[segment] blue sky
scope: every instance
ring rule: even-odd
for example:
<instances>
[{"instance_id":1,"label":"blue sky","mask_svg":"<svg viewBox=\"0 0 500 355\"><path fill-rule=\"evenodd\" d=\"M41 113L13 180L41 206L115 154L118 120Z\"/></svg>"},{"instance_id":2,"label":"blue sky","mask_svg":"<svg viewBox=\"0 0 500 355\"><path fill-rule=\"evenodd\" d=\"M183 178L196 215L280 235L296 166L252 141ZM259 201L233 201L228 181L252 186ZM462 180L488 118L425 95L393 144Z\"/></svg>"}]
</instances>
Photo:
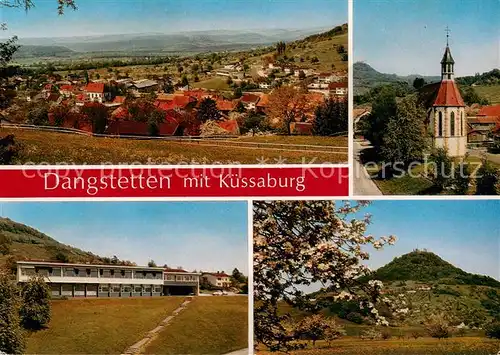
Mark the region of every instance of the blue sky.
<instances>
[{"instance_id":1,"label":"blue sky","mask_svg":"<svg viewBox=\"0 0 500 355\"><path fill-rule=\"evenodd\" d=\"M450 38L450 46L456 63L455 68L457 75L470 75L500 67L500 28L499 24L500 8L500 0L355 0L354 5L354 61L365 61L381 72L402 74L440 75L440 63L446 44L445 29L447 25L451 29Z\"/></svg>"},{"instance_id":2,"label":"blue sky","mask_svg":"<svg viewBox=\"0 0 500 355\"><path fill-rule=\"evenodd\" d=\"M1 20L9 25L9 34L16 34L20 37L58 37L64 36L159 32L163 33L196 30L290 28L304 28L336 25L347 22L347 0L310 0L306 1L294 0L185 0L149 0L145 1L129 0L76 0L78 11L68 11L62 16L56 15L56 0L35 0L36 8L26 13L20 9L2 9Z\"/></svg>"},{"instance_id":3,"label":"blue sky","mask_svg":"<svg viewBox=\"0 0 500 355\"><path fill-rule=\"evenodd\" d=\"M500 281L500 226L498 216L500 209L500 200L428 200L411 201L407 200L391 201L375 201L362 212L372 214L372 223L367 231L377 237L392 235L398 236L398 242L393 246L388 246L381 251L370 250L371 259L368 265L374 269L384 265L396 257L409 252L416 248L421 249L428 249L454 265L468 272L488 275Z\"/></svg>"},{"instance_id":4,"label":"blue sky","mask_svg":"<svg viewBox=\"0 0 500 355\"><path fill-rule=\"evenodd\" d=\"M167 264L172 267L181 266L189 270L232 271L234 267L248 275L247 218L247 202L45 202L41 203L21 202L0 203L1 215L36 228L59 241L102 256L111 256L116 255L121 259L130 260L144 266L151 258L159 265Z\"/></svg>"}]
</instances>

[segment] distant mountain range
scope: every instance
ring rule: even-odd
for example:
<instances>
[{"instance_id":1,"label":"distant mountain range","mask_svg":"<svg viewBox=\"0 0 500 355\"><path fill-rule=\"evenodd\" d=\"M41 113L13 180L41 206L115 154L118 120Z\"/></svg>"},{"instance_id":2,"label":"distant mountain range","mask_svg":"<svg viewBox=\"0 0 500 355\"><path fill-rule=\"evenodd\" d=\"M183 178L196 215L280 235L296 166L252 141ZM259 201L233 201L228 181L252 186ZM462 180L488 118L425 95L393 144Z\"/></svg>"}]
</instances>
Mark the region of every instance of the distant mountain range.
<instances>
[{"instance_id":1,"label":"distant mountain range","mask_svg":"<svg viewBox=\"0 0 500 355\"><path fill-rule=\"evenodd\" d=\"M411 87L416 77L423 78L428 83L437 82L441 80L440 76L426 76L415 74L404 76L393 74L382 73L376 70L368 64L363 62L356 62L353 66L354 70L353 73L354 95L360 95L364 94L371 89L381 85L399 83L406 83ZM460 85L466 86L475 85L499 85L500 81L500 69L494 69L490 71L472 76L457 77L456 82Z\"/></svg>"},{"instance_id":2,"label":"distant mountain range","mask_svg":"<svg viewBox=\"0 0 500 355\"><path fill-rule=\"evenodd\" d=\"M71 37L45 38L20 38L18 43L23 47L16 54L16 58L23 58L37 56L68 56L80 54L100 52L153 54L184 53L248 49L254 47L271 45L279 41L294 41L329 29L329 27L319 27L304 29L276 29L264 30L230 31L223 30L215 31L204 31L184 32L168 34L154 33L110 35Z\"/></svg>"},{"instance_id":3,"label":"distant mountain range","mask_svg":"<svg viewBox=\"0 0 500 355\"><path fill-rule=\"evenodd\" d=\"M399 82L403 82L412 85L415 78L419 77L424 79L428 83L436 82L440 80L440 76L426 76L415 74L405 76L401 76L394 74L390 74L382 73L376 70L368 64L363 62L356 62L353 66L353 75L354 95L364 94L365 93L374 87L386 84L390 84Z\"/></svg>"}]
</instances>

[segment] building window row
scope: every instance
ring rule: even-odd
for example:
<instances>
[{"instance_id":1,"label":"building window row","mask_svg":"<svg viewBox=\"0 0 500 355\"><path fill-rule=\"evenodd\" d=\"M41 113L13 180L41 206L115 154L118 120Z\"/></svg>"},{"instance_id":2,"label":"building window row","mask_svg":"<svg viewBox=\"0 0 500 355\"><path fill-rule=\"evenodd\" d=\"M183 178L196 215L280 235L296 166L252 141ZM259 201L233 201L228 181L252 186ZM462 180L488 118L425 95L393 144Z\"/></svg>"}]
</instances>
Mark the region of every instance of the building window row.
<instances>
[{"instance_id":1,"label":"building window row","mask_svg":"<svg viewBox=\"0 0 500 355\"><path fill-rule=\"evenodd\" d=\"M21 268L21 275L25 276L29 276L37 274L49 277L85 277L98 278L96 277L107 278L132 279L152 279L159 280L163 279L163 273L159 271L159 272L138 271L126 270L103 269L81 268L63 268L41 267L37 267L33 268Z\"/></svg>"}]
</instances>

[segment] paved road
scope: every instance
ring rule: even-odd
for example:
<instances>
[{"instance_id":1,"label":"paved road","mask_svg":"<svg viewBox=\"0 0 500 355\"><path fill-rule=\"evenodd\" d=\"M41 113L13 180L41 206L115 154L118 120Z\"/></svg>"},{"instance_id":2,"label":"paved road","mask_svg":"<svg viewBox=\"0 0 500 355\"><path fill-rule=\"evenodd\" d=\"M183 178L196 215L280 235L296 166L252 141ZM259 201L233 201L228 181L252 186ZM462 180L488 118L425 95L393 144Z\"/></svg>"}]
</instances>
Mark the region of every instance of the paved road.
<instances>
[{"instance_id":1,"label":"paved road","mask_svg":"<svg viewBox=\"0 0 500 355\"><path fill-rule=\"evenodd\" d=\"M370 177L367 171L364 166L360 163L359 158L360 152L368 146L361 145L359 141L354 141L354 146L353 175L354 179L353 180L353 190L354 195L359 196L375 196L382 195L380 190Z\"/></svg>"}]
</instances>

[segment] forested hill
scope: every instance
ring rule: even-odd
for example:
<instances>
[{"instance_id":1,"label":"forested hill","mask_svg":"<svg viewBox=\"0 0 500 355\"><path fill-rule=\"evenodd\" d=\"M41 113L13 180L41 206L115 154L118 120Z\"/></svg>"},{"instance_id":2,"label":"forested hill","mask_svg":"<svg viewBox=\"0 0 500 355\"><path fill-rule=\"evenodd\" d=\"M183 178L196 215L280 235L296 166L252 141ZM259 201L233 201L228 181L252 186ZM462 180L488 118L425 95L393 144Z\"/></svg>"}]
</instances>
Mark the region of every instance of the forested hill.
<instances>
[{"instance_id":1,"label":"forested hill","mask_svg":"<svg viewBox=\"0 0 500 355\"><path fill-rule=\"evenodd\" d=\"M75 247L63 244L51 237L31 227L24 224L18 223L7 218L0 217L0 266L17 261L32 259L48 261L70 262L77 263L89 263L106 264L113 263L118 264L133 265L133 262L121 261L117 258L102 257Z\"/></svg>"},{"instance_id":2,"label":"forested hill","mask_svg":"<svg viewBox=\"0 0 500 355\"><path fill-rule=\"evenodd\" d=\"M500 288L500 282L488 276L479 275L468 273L447 262L432 252L417 250L396 258L386 265L378 269L373 273L372 278L385 282L390 281L410 281L429 282L452 285L467 285L486 286Z\"/></svg>"}]
</instances>

